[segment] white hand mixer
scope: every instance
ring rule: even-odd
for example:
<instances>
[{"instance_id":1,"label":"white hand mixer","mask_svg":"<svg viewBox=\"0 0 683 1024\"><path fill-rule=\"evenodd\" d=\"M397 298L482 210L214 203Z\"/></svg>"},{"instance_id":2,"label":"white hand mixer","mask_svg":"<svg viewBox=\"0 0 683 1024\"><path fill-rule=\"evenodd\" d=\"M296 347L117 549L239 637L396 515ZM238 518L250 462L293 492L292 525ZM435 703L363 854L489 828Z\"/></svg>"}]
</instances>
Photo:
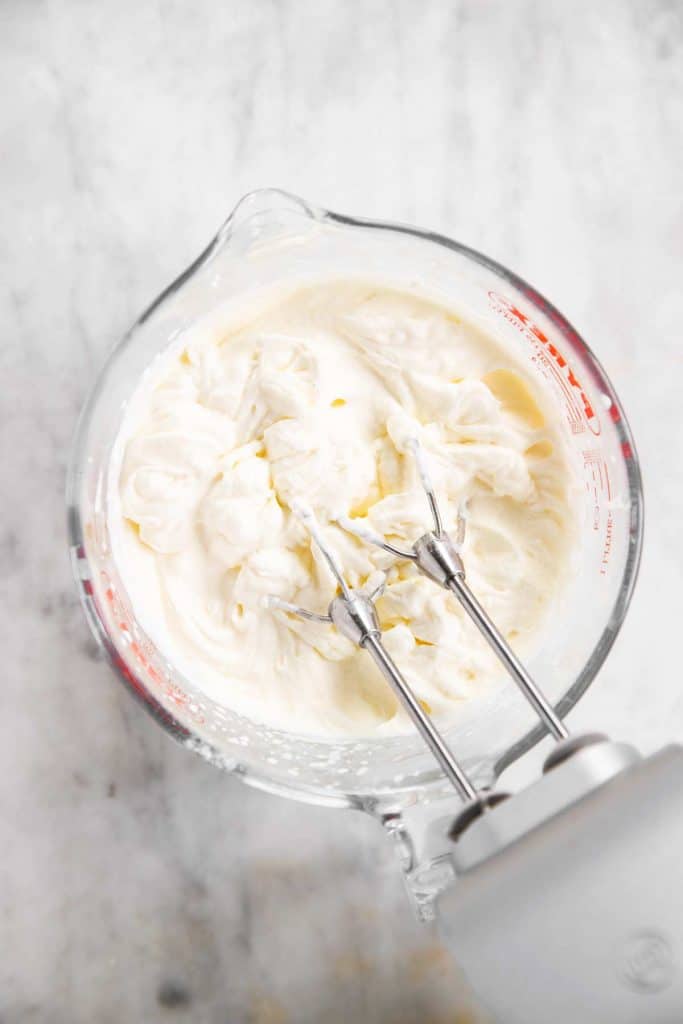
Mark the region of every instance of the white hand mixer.
<instances>
[{"instance_id":1,"label":"white hand mixer","mask_svg":"<svg viewBox=\"0 0 683 1024\"><path fill-rule=\"evenodd\" d=\"M683 873L679 856L683 850L683 749L673 746L644 761L629 745L612 743L601 732L572 736L468 586L462 555L466 516L460 511L455 540L445 530L424 457L417 440L410 441L435 526L404 551L345 516L337 524L368 543L415 564L424 576L453 593L498 657L557 744L544 763L542 778L515 796L496 790L477 790L384 646L375 603L385 584L368 593L350 588L311 511L301 505L295 510L324 557L340 589L323 615L271 596L269 606L311 621L331 624L372 657L465 804L448 829L457 880L439 899L439 918L443 931L479 993L506 1024L551 1021L555 1024L680 1022L683 1018L683 944ZM616 954L616 972L605 961L605 948Z\"/></svg>"}]
</instances>

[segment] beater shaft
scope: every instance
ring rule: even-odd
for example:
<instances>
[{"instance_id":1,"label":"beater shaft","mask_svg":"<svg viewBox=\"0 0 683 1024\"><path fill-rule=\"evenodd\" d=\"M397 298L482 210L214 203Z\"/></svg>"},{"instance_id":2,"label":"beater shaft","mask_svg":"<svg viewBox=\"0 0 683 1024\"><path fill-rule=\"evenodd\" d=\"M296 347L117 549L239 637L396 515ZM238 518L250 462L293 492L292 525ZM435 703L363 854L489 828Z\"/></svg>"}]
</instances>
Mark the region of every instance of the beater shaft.
<instances>
[{"instance_id":1,"label":"beater shaft","mask_svg":"<svg viewBox=\"0 0 683 1024\"><path fill-rule=\"evenodd\" d=\"M548 731L559 741L569 738L569 731L470 589L466 582L464 565L461 552L465 529L465 516L460 511L455 542L444 528L425 458L417 439L413 438L408 445L414 455L421 483L428 500L435 528L418 539L408 552L387 543L382 537L346 517L338 517L339 525L366 541L398 556L412 561L423 575L454 594L468 615L513 679Z\"/></svg>"},{"instance_id":2,"label":"beater shaft","mask_svg":"<svg viewBox=\"0 0 683 1024\"><path fill-rule=\"evenodd\" d=\"M480 795L454 756L381 641L381 630L374 603L384 588L384 581L369 593L351 589L346 582L333 553L325 542L318 524L312 511L299 503L293 510L307 529L342 591L329 604L327 614L311 611L272 595L267 599L267 606L315 622L332 624L345 637L360 648L367 651L393 690L432 752L447 778L451 782L468 806L484 807Z\"/></svg>"},{"instance_id":3,"label":"beater shaft","mask_svg":"<svg viewBox=\"0 0 683 1024\"><path fill-rule=\"evenodd\" d=\"M531 677L473 593L466 582L464 575L457 574L448 581L448 587L457 598L468 615L518 686L527 700L552 735L558 740L566 739L569 735L569 731Z\"/></svg>"},{"instance_id":4,"label":"beater shaft","mask_svg":"<svg viewBox=\"0 0 683 1024\"><path fill-rule=\"evenodd\" d=\"M478 794L468 777L455 758L428 715L424 711L404 678L377 636L369 636L361 646L369 652L379 669L390 684L441 767L445 775L458 791L464 800L473 801L477 799Z\"/></svg>"},{"instance_id":5,"label":"beater shaft","mask_svg":"<svg viewBox=\"0 0 683 1024\"><path fill-rule=\"evenodd\" d=\"M328 611L329 620L343 636L370 654L385 678L389 683L446 775L466 802L477 802L478 793L457 761L443 738L423 708L406 680L383 645L381 638L381 629L374 604L374 596L381 589L377 587L371 595L351 590L348 595L340 594L331 601ZM322 541L319 534L314 538L319 547Z\"/></svg>"}]
</instances>

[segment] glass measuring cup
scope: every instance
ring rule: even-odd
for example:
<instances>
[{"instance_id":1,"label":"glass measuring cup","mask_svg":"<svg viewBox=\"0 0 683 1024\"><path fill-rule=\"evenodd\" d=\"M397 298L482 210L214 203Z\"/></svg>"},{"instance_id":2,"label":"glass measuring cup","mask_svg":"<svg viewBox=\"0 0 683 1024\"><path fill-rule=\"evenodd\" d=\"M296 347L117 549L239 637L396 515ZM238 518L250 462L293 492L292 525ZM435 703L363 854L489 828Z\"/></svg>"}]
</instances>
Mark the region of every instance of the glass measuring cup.
<instances>
[{"instance_id":1,"label":"glass measuring cup","mask_svg":"<svg viewBox=\"0 0 683 1024\"><path fill-rule=\"evenodd\" d=\"M83 413L71 464L68 492L71 554L87 619L121 678L162 726L189 748L255 786L296 798L333 806L363 808L377 812L403 842L412 880L433 861L435 846L422 842L432 811L418 825L414 812L448 793L437 767L417 735L366 740L320 741L275 730L249 720L210 700L162 656L138 623L112 557L106 517L109 458L126 402L149 363L183 330L231 300L240 301L252 291L284 283L303 283L326 276L374 276L397 286L419 287L466 311L467 316L514 349L553 394L564 416L566 442L580 476L582 513L579 562L576 574L527 666L563 715L572 707L591 682L609 650L624 617L634 584L641 547L642 503L639 470L631 436L616 395L597 360L570 324L530 286L487 258L444 237L396 225L359 221L322 210L283 192L268 189L244 197L203 254L147 310L110 355ZM491 785L499 773L543 734L511 681L466 703L460 721L445 732L456 756L479 786Z\"/></svg>"}]
</instances>

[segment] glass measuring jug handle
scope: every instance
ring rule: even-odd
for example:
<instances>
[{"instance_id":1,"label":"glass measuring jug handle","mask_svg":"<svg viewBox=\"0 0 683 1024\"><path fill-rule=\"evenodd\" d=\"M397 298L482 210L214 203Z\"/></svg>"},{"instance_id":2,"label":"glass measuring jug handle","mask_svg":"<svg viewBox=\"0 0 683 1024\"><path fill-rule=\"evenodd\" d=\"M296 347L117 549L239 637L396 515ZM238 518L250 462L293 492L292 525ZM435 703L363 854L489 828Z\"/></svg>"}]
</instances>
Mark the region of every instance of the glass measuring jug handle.
<instances>
[{"instance_id":1,"label":"glass measuring jug handle","mask_svg":"<svg viewBox=\"0 0 683 1024\"><path fill-rule=\"evenodd\" d=\"M402 795L400 805L393 800L386 803L376 800L367 808L381 824L394 849L404 876L407 892L419 919L426 922L434 920L436 899L455 880L455 870L452 858L453 843L449 836L454 821L463 810L463 801L444 779L443 786L427 795L422 788L413 794Z\"/></svg>"}]
</instances>

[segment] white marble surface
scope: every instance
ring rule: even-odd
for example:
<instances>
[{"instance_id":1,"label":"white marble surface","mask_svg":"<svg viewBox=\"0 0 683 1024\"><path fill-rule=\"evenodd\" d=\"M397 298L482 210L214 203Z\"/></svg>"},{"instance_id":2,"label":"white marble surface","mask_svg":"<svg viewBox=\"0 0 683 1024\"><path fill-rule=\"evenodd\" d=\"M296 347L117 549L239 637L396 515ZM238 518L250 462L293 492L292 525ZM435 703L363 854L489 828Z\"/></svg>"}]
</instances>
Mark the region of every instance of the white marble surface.
<instances>
[{"instance_id":1,"label":"white marble surface","mask_svg":"<svg viewBox=\"0 0 683 1024\"><path fill-rule=\"evenodd\" d=\"M105 351L149 300L193 258L240 195L255 186L279 185L340 211L419 223L453 235L514 267L554 300L582 331L606 364L630 414L644 467L648 506L646 549L640 584L624 631L599 682L573 717L652 747L683 730L679 657L681 574L681 319L683 315L683 5L677 0L433 0L170 2L4 0L0 8L1 379L2 509L0 565L3 635L3 678L0 807L3 828L0 897L0 1019L4 1023L109 1024L176 1021L215 1024L480 1022L456 971L410 914L392 855L374 823L358 815L318 810L252 792L174 746L122 691L87 635L70 580L63 524L63 478L75 419Z\"/></svg>"}]
</instances>

